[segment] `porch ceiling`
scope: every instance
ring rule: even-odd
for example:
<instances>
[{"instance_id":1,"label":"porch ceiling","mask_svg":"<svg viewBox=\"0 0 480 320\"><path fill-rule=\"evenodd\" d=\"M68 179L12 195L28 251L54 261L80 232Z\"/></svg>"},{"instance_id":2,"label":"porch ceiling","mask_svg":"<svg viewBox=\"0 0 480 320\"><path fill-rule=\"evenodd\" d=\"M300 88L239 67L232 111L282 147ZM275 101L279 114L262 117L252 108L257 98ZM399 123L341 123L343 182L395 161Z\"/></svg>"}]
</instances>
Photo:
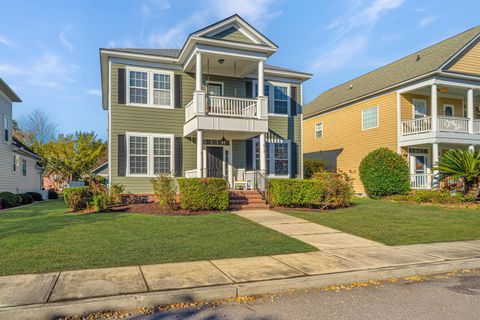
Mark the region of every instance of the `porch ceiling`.
<instances>
[{"instance_id":1,"label":"porch ceiling","mask_svg":"<svg viewBox=\"0 0 480 320\"><path fill-rule=\"evenodd\" d=\"M202 75L218 75L225 76L242 78L256 70L258 65L258 60L245 59L238 57L227 55L208 53L202 53ZM196 63L193 58L191 63L185 67L185 71L195 73Z\"/></svg>"},{"instance_id":2,"label":"porch ceiling","mask_svg":"<svg viewBox=\"0 0 480 320\"><path fill-rule=\"evenodd\" d=\"M455 98L462 99L466 100L467 94L467 89L455 87L439 86L439 90L437 94L439 98ZM406 92L409 94L428 96L432 95L431 94L431 89L430 86L428 86L421 88ZM476 104L480 103L480 90L474 90L474 103ZM439 91L441 90L448 90L445 92Z\"/></svg>"}]
</instances>

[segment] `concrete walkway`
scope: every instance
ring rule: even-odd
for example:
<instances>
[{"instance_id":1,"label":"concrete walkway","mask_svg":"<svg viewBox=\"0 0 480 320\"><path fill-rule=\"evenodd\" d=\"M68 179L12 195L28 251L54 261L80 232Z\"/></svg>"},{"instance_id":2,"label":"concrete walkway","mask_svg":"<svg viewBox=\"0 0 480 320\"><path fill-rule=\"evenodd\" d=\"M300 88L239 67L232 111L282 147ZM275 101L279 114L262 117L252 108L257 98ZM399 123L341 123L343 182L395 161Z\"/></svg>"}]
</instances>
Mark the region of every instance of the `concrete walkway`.
<instances>
[{"instance_id":1,"label":"concrete walkway","mask_svg":"<svg viewBox=\"0 0 480 320\"><path fill-rule=\"evenodd\" d=\"M237 211L240 216L312 245L319 249L315 252L244 258L101 269L69 271L45 274L19 275L0 277L0 319L41 319L64 314L78 314L103 310L125 309L197 300L208 300L276 292L288 289L304 289L351 282L443 272L468 268L480 268L480 241L473 241L427 244L392 247L345 233L271 210Z\"/></svg>"}]
</instances>

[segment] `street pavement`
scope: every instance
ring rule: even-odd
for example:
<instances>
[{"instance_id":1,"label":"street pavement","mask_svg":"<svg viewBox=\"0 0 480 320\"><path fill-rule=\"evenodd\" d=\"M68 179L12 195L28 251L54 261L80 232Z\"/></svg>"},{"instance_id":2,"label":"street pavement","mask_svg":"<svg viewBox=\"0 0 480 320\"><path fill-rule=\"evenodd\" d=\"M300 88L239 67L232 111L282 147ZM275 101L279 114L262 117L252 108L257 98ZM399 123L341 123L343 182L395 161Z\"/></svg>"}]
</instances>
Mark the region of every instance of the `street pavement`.
<instances>
[{"instance_id":1,"label":"street pavement","mask_svg":"<svg viewBox=\"0 0 480 320\"><path fill-rule=\"evenodd\" d=\"M172 309L147 315L129 317L132 320L195 319L222 320L238 319L254 320L331 319L387 319L391 320L402 319L433 319L437 320L446 319L480 319L480 271L463 272L425 277L412 277L395 281L373 282L366 286L359 284L338 288L333 287L325 289L288 293L278 296L269 296L259 297L255 301L241 302L229 302L224 304L176 309Z\"/></svg>"}]
</instances>

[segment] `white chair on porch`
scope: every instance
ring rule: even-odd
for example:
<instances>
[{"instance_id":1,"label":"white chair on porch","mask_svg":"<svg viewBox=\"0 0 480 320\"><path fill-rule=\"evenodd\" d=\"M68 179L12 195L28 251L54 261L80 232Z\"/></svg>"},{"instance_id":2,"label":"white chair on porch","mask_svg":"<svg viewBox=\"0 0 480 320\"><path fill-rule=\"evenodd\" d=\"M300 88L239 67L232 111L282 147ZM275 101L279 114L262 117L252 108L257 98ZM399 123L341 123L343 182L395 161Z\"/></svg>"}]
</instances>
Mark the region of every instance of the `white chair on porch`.
<instances>
[{"instance_id":1,"label":"white chair on porch","mask_svg":"<svg viewBox=\"0 0 480 320\"><path fill-rule=\"evenodd\" d=\"M237 169L237 174L234 181L234 189L240 188L241 190L245 190L249 189L251 185L251 181L247 180L245 169Z\"/></svg>"}]
</instances>

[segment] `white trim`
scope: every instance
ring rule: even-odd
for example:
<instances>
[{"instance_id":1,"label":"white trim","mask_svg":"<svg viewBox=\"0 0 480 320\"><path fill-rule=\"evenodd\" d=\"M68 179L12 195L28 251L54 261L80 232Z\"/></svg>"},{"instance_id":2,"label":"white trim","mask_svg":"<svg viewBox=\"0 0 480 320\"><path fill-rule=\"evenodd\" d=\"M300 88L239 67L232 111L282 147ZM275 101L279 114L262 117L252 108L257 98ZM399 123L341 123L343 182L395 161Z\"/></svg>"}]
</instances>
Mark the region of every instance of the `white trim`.
<instances>
[{"instance_id":1,"label":"white trim","mask_svg":"<svg viewBox=\"0 0 480 320\"><path fill-rule=\"evenodd\" d=\"M292 156L291 147L292 141L288 139L283 139L282 142L278 142L266 141L266 143L269 147L266 153L268 153L269 157L269 165L268 170L269 172L268 177L277 178L290 178L292 170ZM288 152L288 175L275 175L275 152L274 145L276 144L287 144ZM252 141L252 166L253 170L257 170L256 165L256 145L260 143L259 138L253 138Z\"/></svg>"},{"instance_id":2,"label":"white trim","mask_svg":"<svg viewBox=\"0 0 480 320\"><path fill-rule=\"evenodd\" d=\"M378 128L379 126L379 106L374 106L372 107L371 107L364 109L361 110L361 121L362 131L366 131L372 129ZM376 109L377 123L378 124L374 127L364 128L364 112L368 110L373 110L371 109Z\"/></svg>"},{"instance_id":3,"label":"white trim","mask_svg":"<svg viewBox=\"0 0 480 320\"><path fill-rule=\"evenodd\" d=\"M202 165L205 171L205 177L208 177L207 158L207 148L210 147L217 147L222 148L222 174L224 177L228 177L229 163L227 163L226 158L226 154L225 152L228 148L229 152L229 157L231 157L230 150L231 145L223 145L207 144L203 143L202 146L203 161L203 165Z\"/></svg>"},{"instance_id":4,"label":"white trim","mask_svg":"<svg viewBox=\"0 0 480 320\"><path fill-rule=\"evenodd\" d=\"M303 161L304 143L303 136L304 138L303 118L303 84L300 84L300 95L301 93L300 100L301 104L300 109L301 107L300 120L300 156L299 154L300 160L300 170L299 174L301 179L305 178L304 177L304 166Z\"/></svg>"},{"instance_id":5,"label":"white trim","mask_svg":"<svg viewBox=\"0 0 480 320\"><path fill-rule=\"evenodd\" d=\"M109 58L108 65L108 77L109 81L108 92L108 185L110 186L112 182L112 129L112 117L111 112L112 114L111 106L112 108L111 99L111 68L111 61Z\"/></svg>"},{"instance_id":6,"label":"white trim","mask_svg":"<svg viewBox=\"0 0 480 320\"><path fill-rule=\"evenodd\" d=\"M400 154L401 154L401 147L399 143L398 142L399 139L402 134L401 129L401 121L402 123L401 114L401 96L399 92L397 90L396 97L396 107L397 117L396 115L397 123L397 137L396 141L397 147L397 153Z\"/></svg>"},{"instance_id":7,"label":"white trim","mask_svg":"<svg viewBox=\"0 0 480 320\"><path fill-rule=\"evenodd\" d=\"M455 106L452 104L445 104L444 102L443 107L443 115L449 117L446 114L446 109L449 108L452 110L452 114L451 117L455 117L456 116L455 113ZM463 113L462 116L463 118Z\"/></svg>"},{"instance_id":8,"label":"white trim","mask_svg":"<svg viewBox=\"0 0 480 320\"><path fill-rule=\"evenodd\" d=\"M224 90L225 86L224 87L224 82L218 81L212 81L208 80L207 82L206 80L206 92L208 96L208 86L209 84L213 84L220 85L221 87L221 96L222 96L226 95L224 94Z\"/></svg>"},{"instance_id":9,"label":"white trim","mask_svg":"<svg viewBox=\"0 0 480 320\"><path fill-rule=\"evenodd\" d=\"M324 136L324 122L322 121L315 123L314 130L314 139L322 139ZM318 126L321 125L321 136L319 137L318 138L317 133L319 132L318 130Z\"/></svg>"},{"instance_id":10,"label":"white trim","mask_svg":"<svg viewBox=\"0 0 480 320\"><path fill-rule=\"evenodd\" d=\"M131 66L126 66L126 105L130 106L141 107L157 108L164 109L174 109L174 92L175 88L174 81L174 72L170 70L158 69L147 68L143 67ZM130 72L142 72L147 73L147 104L135 103L130 102ZM153 104L154 98L154 74L162 74L170 76L170 105L159 105Z\"/></svg>"},{"instance_id":11,"label":"white trim","mask_svg":"<svg viewBox=\"0 0 480 320\"><path fill-rule=\"evenodd\" d=\"M269 87L268 106L267 110L268 116L279 117L291 117L291 83L286 82L272 81L264 81L264 85ZM279 113L274 113L274 99L274 87L287 87L287 114ZM252 93L255 97L255 87L258 83L257 79L252 80Z\"/></svg>"},{"instance_id":12,"label":"white trim","mask_svg":"<svg viewBox=\"0 0 480 320\"><path fill-rule=\"evenodd\" d=\"M169 138L171 142L170 151L171 152L170 159L170 164L171 174L174 175L175 171L175 151L174 147L175 141L173 134L144 133L134 132L125 132L126 140L126 177L155 177L154 170L154 165L153 144L154 138ZM147 174L130 174L130 136L139 137L147 137Z\"/></svg>"},{"instance_id":13,"label":"white trim","mask_svg":"<svg viewBox=\"0 0 480 320\"><path fill-rule=\"evenodd\" d=\"M466 44L450 58L443 64L440 66L439 70L441 70L445 67L451 62L465 50L472 44L480 37L480 34L478 34Z\"/></svg>"}]
</instances>

